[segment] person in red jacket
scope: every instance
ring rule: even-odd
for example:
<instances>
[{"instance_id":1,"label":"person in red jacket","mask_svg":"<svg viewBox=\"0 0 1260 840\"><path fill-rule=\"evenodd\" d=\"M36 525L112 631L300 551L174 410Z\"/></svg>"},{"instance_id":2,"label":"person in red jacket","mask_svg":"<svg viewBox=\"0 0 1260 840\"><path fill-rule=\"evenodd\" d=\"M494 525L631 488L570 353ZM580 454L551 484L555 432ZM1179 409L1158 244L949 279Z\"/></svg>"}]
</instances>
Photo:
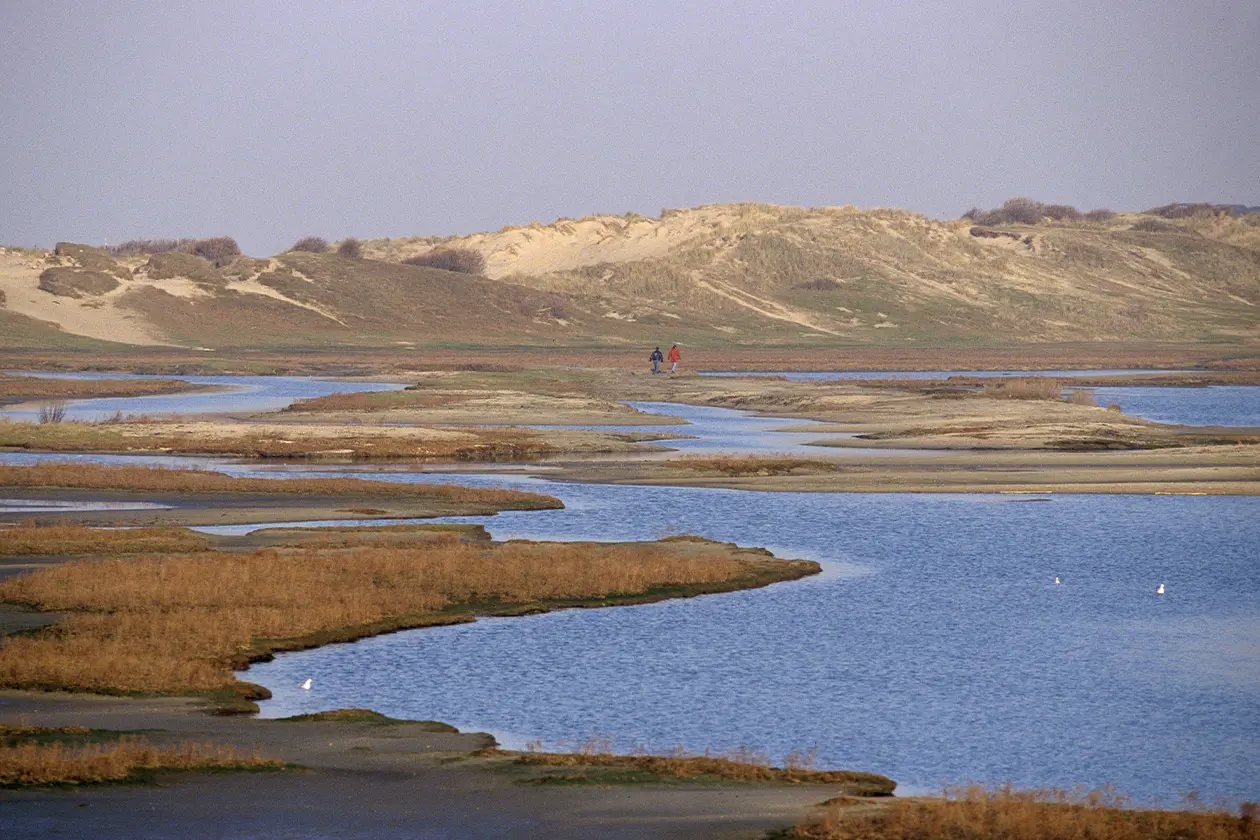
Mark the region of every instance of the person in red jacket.
<instances>
[{"instance_id":1,"label":"person in red jacket","mask_svg":"<svg viewBox=\"0 0 1260 840\"><path fill-rule=\"evenodd\" d=\"M676 373L678 364L681 358L679 349L677 344L674 344L666 357L671 364L671 373Z\"/></svg>"}]
</instances>

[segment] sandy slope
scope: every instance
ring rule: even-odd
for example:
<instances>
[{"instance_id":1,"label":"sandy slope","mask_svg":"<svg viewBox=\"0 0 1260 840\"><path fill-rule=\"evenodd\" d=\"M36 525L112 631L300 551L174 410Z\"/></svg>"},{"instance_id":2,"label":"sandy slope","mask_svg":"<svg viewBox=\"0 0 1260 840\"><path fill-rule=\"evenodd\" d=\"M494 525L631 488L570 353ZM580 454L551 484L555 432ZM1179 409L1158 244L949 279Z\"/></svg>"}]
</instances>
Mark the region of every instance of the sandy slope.
<instances>
[{"instance_id":1,"label":"sandy slope","mask_svg":"<svg viewBox=\"0 0 1260 840\"><path fill-rule=\"evenodd\" d=\"M118 298L126 292L126 285L100 296L80 298L53 295L38 288L40 273L46 269L63 263L49 252L17 250L0 247L0 290L4 296L4 306L11 311L37 320L56 324L64 331L87 337L138 345L154 345L168 343L136 314L117 305ZM182 293L187 282L169 281L172 293Z\"/></svg>"}]
</instances>

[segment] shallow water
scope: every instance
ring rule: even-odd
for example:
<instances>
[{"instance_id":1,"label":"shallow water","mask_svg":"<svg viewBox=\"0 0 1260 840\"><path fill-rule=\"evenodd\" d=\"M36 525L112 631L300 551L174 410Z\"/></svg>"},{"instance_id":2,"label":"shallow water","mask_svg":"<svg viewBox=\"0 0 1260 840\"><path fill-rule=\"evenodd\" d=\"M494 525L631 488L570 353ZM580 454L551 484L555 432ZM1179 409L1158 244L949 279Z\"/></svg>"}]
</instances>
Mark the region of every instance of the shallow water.
<instances>
[{"instance_id":1,"label":"shallow water","mask_svg":"<svg viewBox=\"0 0 1260 840\"><path fill-rule=\"evenodd\" d=\"M780 760L789 750L817 748L819 764L881 771L915 789L963 779L1031 785L1112 784L1141 799L1171 803L1191 789L1235 799L1260 799L1260 504L1258 497L1052 496L790 494L704 489L563 484L520 475L427 475L408 465L292 466L156 456L81 456L86 461L184 465L266 476L347 475L534 489L563 498L566 509L453 520L483 522L497 538L626 540L690 532L821 561L824 575L764 589L623 609L579 610L403 633L279 657L243 674L275 692L262 713L273 717L323 709L367 706L395 716L439 719L494 733L511 747L532 739L578 741L598 732L660 748L751 747ZM786 424L723 410L646 406L691 418L695 425L669 428L701 436L694 451L791 452L811 435L781 435L768 430ZM71 460L70 456L11 453L1 463ZM315 682L310 693L296 687L309 675ZM1190 398L1203 389L1174 389Z\"/></svg>"},{"instance_id":2,"label":"shallow water","mask_svg":"<svg viewBox=\"0 0 1260 840\"><path fill-rule=\"evenodd\" d=\"M157 417L219 413L245 414L281 410L296 400L341 393L403 389L403 385L387 383L349 382L288 376L146 376L126 374L85 373L65 374L39 372L28 375L53 378L90 379L178 379L202 386L220 386L218 390L202 393L147 396L143 397L76 400L68 402L64 419L94 422L111 418L116 414ZM38 421L39 405L26 404L18 407L0 408L0 416L17 421Z\"/></svg>"},{"instance_id":3,"label":"shallow water","mask_svg":"<svg viewBox=\"0 0 1260 840\"><path fill-rule=\"evenodd\" d=\"M1260 499L1241 497L1078 496L1037 503L1008 497L948 495L775 494L717 490L548 484L541 488L564 499L566 510L481 517L496 538L648 539L671 533L694 533L824 562L824 576L765 589L626 609L580 610L396 634L277 658L243 675L272 689L276 699L263 704L267 717L363 704L400 717L434 718L493 733L511 747L532 739L574 741L600 732L658 748L755 747L780 758L793 749L818 748L819 764L877 770L918 788L964 778L1027 785L1115 784L1135 796L1169 802L1192 788L1240 799L1260 795L1255 769L1260 739ZM461 476L462 483L529 486L532 480ZM316 685L309 693L296 686L309 675Z\"/></svg>"},{"instance_id":4,"label":"shallow water","mask_svg":"<svg viewBox=\"0 0 1260 840\"><path fill-rule=\"evenodd\" d=\"M731 372L701 371L701 375L734 377L745 376L781 376L792 381L823 380L876 379L933 379L954 376L985 377L1052 377L1115 376L1160 373L1177 373L1190 371L1138 369L1105 369L1099 370L979 371L974 370L890 371L845 371L783 372L775 371L753 372Z\"/></svg>"},{"instance_id":5,"label":"shallow water","mask_svg":"<svg viewBox=\"0 0 1260 840\"><path fill-rule=\"evenodd\" d=\"M1260 386L1212 386L1204 388L1104 387L1093 389L1096 401L1101 405L1118 404L1124 413L1157 422L1198 426L1227 426L1260 427Z\"/></svg>"},{"instance_id":6,"label":"shallow water","mask_svg":"<svg viewBox=\"0 0 1260 840\"><path fill-rule=\"evenodd\" d=\"M1201 388L1163 387L1103 387L1087 389L1092 390L1099 405L1118 404L1126 414L1158 422L1184 425L1260 427L1260 386L1212 386ZM866 371L765 373L761 374L706 373L711 376L730 376L753 375L782 376L795 381L865 379L869 378L908 379L942 378L955 375L983 377L1036 376L1065 377L1088 376L1098 377L1156 373L1156 371L1115 369L1098 371L1068 370L1025 372L1015 371L934 371L880 372ZM1178 371L1157 371L1163 373L1173 373Z\"/></svg>"}]
</instances>

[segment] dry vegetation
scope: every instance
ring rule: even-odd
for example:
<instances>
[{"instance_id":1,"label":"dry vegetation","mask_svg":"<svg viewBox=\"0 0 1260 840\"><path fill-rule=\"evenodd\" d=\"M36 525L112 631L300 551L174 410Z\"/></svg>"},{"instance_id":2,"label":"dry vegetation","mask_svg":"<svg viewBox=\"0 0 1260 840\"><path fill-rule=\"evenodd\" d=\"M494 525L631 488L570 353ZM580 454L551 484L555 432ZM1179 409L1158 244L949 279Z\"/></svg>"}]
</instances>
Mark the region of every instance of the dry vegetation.
<instances>
[{"instance_id":1,"label":"dry vegetation","mask_svg":"<svg viewBox=\"0 0 1260 840\"><path fill-rule=\"evenodd\" d=\"M0 525L0 556L46 555L133 554L159 552L185 552L204 551L210 546L206 535L183 528L153 528L108 530L76 524L49 524L28 522L6 527Z\"/></svg>"},{"instance_id":2,"label":"dry vegetation","mask_svg":"<svg viewBox=\"0 0 1260 840\"><path fill-rule=\"evenodd\" d=\"M813 753L793 753L786 757L783 767L775 767L765 754L743 748L722 754L687 755L681 748L670 754L654 755L638 752L627 755L611 753L611 744L606 739L594 738L570 752L544 752L536 742L523 753L508 753L494 749L483 751L484 755L513 756L515 764L532 767L563 768L564 774L544 777L546 781L610 781L609 775L600 771L590 776L591 769L625 771L657 778L700 780L729 780L746 782L843 785L851 794L861 796L887 796L892 794L896 782L879 774L850 771L815 769Z\"/></svg>"},{"instance_id":3,"label":"dry vegetation","mask_svg":"<svg viewBox=\"0 0 1260 840\"><path fill-rule=\"evenodd\" d=\"M184 381L172 379L144 380L97 380L69 379L23 376L7 376L0 373L0 402L6 402L45 398L81 399L103 397L130 397L173 393L196 390L196 386Z\"/></svg>"},{"instance_id":4,"label":"dry vegetation","mask_svg":"<svg viewBox=\"0 0 1260 840\"><path fill-rule=\"evenodd\" d=\"M127 736L102 742L91 742L94 733L80 727L55 728L0 725L0 786L58 785L125 781L136 778L139 772L157 770L258 769L278 769L284 766L282 761L266 757L258 750L244 751L234 747L195 742L185 742L168 745L154 745L142 737Z\"/></svg>"},{"instance_id":5,"label":"dry vegetation","mask_svg":"<svg viewBox=\"0 0 1260 840\"><path fill-rule=\"evenodd\" d=\"M429 252L402 260L403 264L434 268L475 275L483 274L486 268L486 262L484 256L476 250L465 248L437 248Z\"/></svg>"},{"instance_id":6,"label":"dry vegetation","mask_svg":"<svg viewBox=\"0 0 1260 840\"><path fill-rule=\"evenodd\" d=\"M679 540L648 544L552 544L517 542L495 545L467 543L454 534L414 546L384 546L272 548L240 553L200 553L73 561L0 583L0 599L44 610L71 613L63 622L28 636L8 638L0 649L0 686L114 692L177 692L231 690L234 669L272 652L352 639L399 629L470 620L475 612L515 614L563 606L602 606L749 587L815 573L818 565L804 561L776 561L761 553L703 541Z\"/></svg>"},{"instance_id":7,"label":"dry vegetation","mask_svg":"<svg viewBox=\"0 0 1260 840\"><path fill-rule=\"evenodd\" d=\"M56 424L0 421L0 448L61 452L158 452L174 454L220 455L256 458L363 460L510 461L533 460L553 453L557 450L529 429L468 427L455 434L422 428L317 426L311 425L284 427L227 423L201 424L117 418L98 423L71 421Z\"/></svg>"},{"instance_id":8,"label":"dry vegetation","mask_svg":"<svg viewBox=\"0 0 1260 840\"><path fill-rule=\"evenodd\" d=\"M1086 221L1104 223L1116 217L1115 212L1107 209L1099 209L1083 213L1071 206L1059 204L1049 204L1023 197L1017 197L1006 200L1001 207L987 211L976 208L972 208L961 217L983 225L1020 224L1035 225L1047 219L1058 221Z\"/></svg>"},{"instance_id":9,"label":"dry vegetation","mask_svg":"<svg viewBox=\"0 0 1260 840\"><path fill-rule=\"evenodd\" d=\"M283 480L236 477L208 471L98 465L81 463L45 463L31 466L0 465L0 487L52 487L194 493L231 493L298 494L344 496L385 496L431 499L455 503L487 504L505 508L529 510L559 508L562 504L553 497L513 490L472 488L453 485L417 484L343 478L333 479L296 478Z\"/></svg>"},{"instance_id":10,"label":"dry vegetation","mask_svg":"<svg viewBox=\"0 0 1260 840\"><path fill-rule=\"evenodd\" d=\"M818 823L798 827L785 836L815 840L1257 840L1260 836L1255 803L1244 803L1239 816L1206 810L1182 811L1130 810L1130 801L1109 791L1059 790L1016 791L1008 786L993 790L974 785L947 791L942 799L893 800L876 809L858 800L841 799L831 803L827 812Z\"/></svg>"},{"instance_id":11,"label":"dry vegetation","mask_svg":"<svg viewBox=\"0 0 1260 840\"><path fill-rule=\"evenodd\" d=\"M672 467L701 472L715 472L728 476L765 476L807 473L835 472L838 468L834 463L816 459L784 457L736 456L716 456L712 457L687 457L671 459L668 463Z\"/></svg>"}]
</instances>

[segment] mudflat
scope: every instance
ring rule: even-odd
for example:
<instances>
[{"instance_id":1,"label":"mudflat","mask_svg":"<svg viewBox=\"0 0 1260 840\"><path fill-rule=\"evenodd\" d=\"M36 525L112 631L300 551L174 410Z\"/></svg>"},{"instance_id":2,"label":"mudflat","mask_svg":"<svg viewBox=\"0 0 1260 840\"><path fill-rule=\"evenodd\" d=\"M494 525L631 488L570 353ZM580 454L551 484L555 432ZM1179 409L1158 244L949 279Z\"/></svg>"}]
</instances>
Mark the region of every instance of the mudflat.
<instances>
[{"instance_id":1,"label":"mudflat","mask_svg":"<svg viewBox=\"0 0 1260 840\"><path fill-rule=\"evenodd\" d=\"M255 748L301 767L290 771L218 774L162 774L155 785L118 785L44 790L0 790L0 822L9 838L42 838L57 830L68 836L125 837L289 836L362 837L368 826L375 837L574 838L647 838L752 837L805 819L820 802L846 791L843 786L663 781L620 785L531 783L508 759L479 756L478 752L494 742L488 734L452 732L423 722L279 721L206 716L198 700L185 698L134 698L0 691L0 722L142 731L155 743L197 740Z\"/></svg>"}]
</instances>

